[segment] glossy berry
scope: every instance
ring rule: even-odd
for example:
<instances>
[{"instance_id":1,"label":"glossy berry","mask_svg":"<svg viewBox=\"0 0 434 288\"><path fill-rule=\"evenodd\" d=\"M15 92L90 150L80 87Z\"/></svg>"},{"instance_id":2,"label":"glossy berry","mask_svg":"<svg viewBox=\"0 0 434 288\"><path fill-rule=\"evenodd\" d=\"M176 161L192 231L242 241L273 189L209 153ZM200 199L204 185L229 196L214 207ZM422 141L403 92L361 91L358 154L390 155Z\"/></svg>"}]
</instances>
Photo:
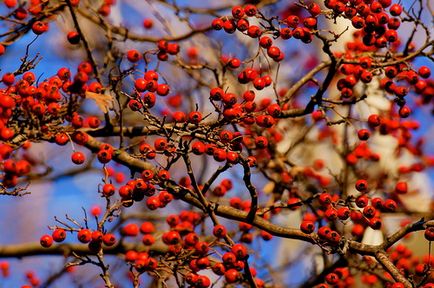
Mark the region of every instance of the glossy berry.
<instances>
[{"instance_id":1,"label":"glossy berry","mask_svg":"<svg viewBox=\"0 0 434 288\"><path fill-rule=\"evenodd\" d=\"M115 186L112 184L106 183L108 184L104 184L102 189L102 193L105 197L109 197L113 195L114 195L114 194L116 190Z\"/></svg>"},{"instance_id":2,"label":"glossy berry","mask_svg":"<svg viewBox=\"0 0 434 288\"><path fill-rule=\"evenodd\" d=\"M83 164L86 158L84 154L81 152L77 151L73 153L72 152L71 159L73 163L78 165Z\"/></svg>"},{"instance_id":3,"label":"glossy berry","mask_svg":"<svg viewBox=\"0 0 434 288\"><path fill-rule=\"evenodd\" d=\"M421 77L426 79L430 77L431 73L430 68L427 67L427 66L423 66L419 68L418 73Z\"/></svg>"},{"instance_id":4,"label":"glossy berry","mask_svg":"<svg viewBox=\"0 0 434 288\"><path fill-rule=\"evenodd\" d=\"M147 18L143 20L143 27L146 29L151 29L153 26L153 20L148 18Z\"/></svg>"},{"instance_id":5,"label":"glossy berry","mask_svg":"<svg viewBox=\"0 0 434 288\"><path fill-rule=\"evenodd\" d=\"M48 23L46 23L41 21L37 21L33 23L32 27L32 31L37 35L39 35L47 31L48 29Z\"/></svg>"},{"instance_id":6,"label":"glossy berry","mask_svg":"<svg viewBox=\"0 0 434 288\"><path fill-rule=\"evenodd\" d=\"M398 182L395 187L395 192L398 194L406 194L408 190L408 187L407 182L406 182L400 181L402 182Z\"/></svg>"},{"instance_id":7,"label":"glossy berry","mask_svg":"<svg viewBox=\"0 0 434 288\"><path fill-rule=\"evenodd\" d=\"M121 233L122 235L132 237L137 236L139 233L139 228L137 224L134 223L130 223L121 228Z\"/></svg>"},{"instance_id":8,"label":"glossy berry","mask_svg":"<svg viewBox=\"0 0 434 288\"><path fill-rule=\"evenodd\" d=\"M48 235L43 235L40 239L40 243L42 247L47 248L51 247L53 243L53 239L52 236Z\"/></svg>"},{"instance_id":9,"label":"glossy berry","mask_svg":"<svg viewBox=\"0 0 434 288\"><path fill-rule=\"evenodd\" d=\"M381 124L381 120L379 116L380 115L375 114L371 114L368 118L368 123L370 127L376 127L380 125Z\"/></svg>"},{"instance_id":10,"label":"glossy berry","mask_svg":"<svg viewBox=\"0 0 434 288\"><path fill-rule=\"evenodd\" d=\"M315 229L315 224L313 222L309 221L303 221L300 226L301 231L307 234L311 234Z\"/></svg>"},{"instance_id":11,"label":"glossy berry","mask_svg":"<svg viewBox=\"0 0 434 288\"><path fill-rule=\"evenodd\" d=\"M58 228L54 230L52 234L52 237L55 242L62 242L64 241L66 237L66 233L64 229L60 228Z\"/></svg>"},{"instance_id":12,"label":"glossy berry","mask_svg":"<svg viewBox=\"0 0 434 288\"><path fill-rule=\"evenodd\" d=\"M399 113L400 117L405 118L406 118L411 114L411 110L408 106L404 106L399 109Z\"/></svg>"},{"instance_id":13,"label":"glossy berry","mask_svg":"<svg viewBox=\"0 0 434 288\"><path fill-rule=\"evenodd\" d=\"M227 283L234 283L238 281L240 276L238 271L235 269L229 269L224 273L225 279Z\"/></svg>"},{"instance_id":14,"label":"glossy berry","mask_svg":"<svg viewBox=\"0 0 434 288\"><path fill-rule=\"evenodd\" d=\"M92 232L88 229L82 229L78 232L77 237L77 238L80 242L85 243L89 243L91 241L92 237Z\"/></svg>"},{"instance_id":15,"label":"glossy berry","mask_svg":"<svg viewBox=\"0 0 434 288\"><path fill-rule=\"evenodd\" d=\"M113 234L109 233L108 233L104 235L103 236L102 240L105 245L108 246L113 246L116 242L116 238Z\"/></svg>"},{"instance_id":16,"label":"glossy berry","mask_svg":"<svg viewBox=\"0 0 434 288\"><path fill-rule=\"evenodd\" d=\"M150 234L155 232L155 228L153 223L151 222L143 222L140 227L140 232L143 234Z\"/></svg>"},{"instance_id":17,"label":"glossy berry","mask_svg":"<svg viewBox=\"0 0 434 288\"><path fill-rule=\"evenodd\" d=\"M363 179L360 179L356 181L355 188L360 192L366 192L368 188L368 183L367 181Z\"/></svg>"},{"instance_id":18,"label":"glossy berry","mask_svg":"<svg viewBox=\"0 0 434 288\"><path fill-rule=\"evenodd\" d=\"M242 260L243 259L247 256L247 250L245 246L241 244L235 244L231 249L232 253L234 253L238 259Z\"/></svg>"},{"instance_id":19,"label":"glossy berry","mask_svg":"<svg viewBox=\"0 0 434 288\"><path fill-rule=\"evenodd\" d=\"M357 134L359 139L363 141L365 141L369 139L370 135L370 134L369 130L365 129L362 129L357 132Z\"/></svg>"},{"instance_id":20,"label":"glossy berry","mask_svg":"<svg viewBox=\"0 0 434 288\"><path fill-rule=\"evenodd\" d=\"M224 238L227 234L226 228L222 225L216 225L215 227L214 225L213 231L213 235L218 238Z\"/></svg>"},{"instance_id":21,"label":"glossy berry","mask_svg":"<svg viewBox=\"0 0 434 288\"><path fill-rule=\"evenodd\" d=\"M67 39L70 44L74 44L74 45L79 43L81 39L80 35L79 33L75 31L72 31L67 34Z\"/></svg>"},{"instance_id":22,"label":"glossy berry","mask_svg":"<svg viewBox=\"0 0 434 288\"><path fill-rule=\"evenodd\" d=\"M399 4L393 4L389 9L391 15L394 16L399 16L402 12L403 10L401 5Z\"/></svg>"},{"instance_id":23,"label":"glossy berry","mask_svg":"<svg viewBox=\"0 0 434 288\"><path fill-rule=\"evenodd\" d=\"M142 56L139 51L138 51L134 49L127 51L127 57L128 61L133 62L131 63L135 63L139 61L142 57Z\"/></svg>"}]
</instances>

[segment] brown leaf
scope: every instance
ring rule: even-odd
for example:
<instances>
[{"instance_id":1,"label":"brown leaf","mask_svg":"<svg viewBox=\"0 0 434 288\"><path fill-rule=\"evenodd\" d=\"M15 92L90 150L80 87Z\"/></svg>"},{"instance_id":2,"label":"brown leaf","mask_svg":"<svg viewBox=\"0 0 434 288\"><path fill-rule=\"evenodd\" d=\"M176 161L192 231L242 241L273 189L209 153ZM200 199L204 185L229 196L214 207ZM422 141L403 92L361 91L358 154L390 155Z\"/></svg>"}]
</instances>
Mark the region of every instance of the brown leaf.
<instances>
[{"instance_id":1,"label":"brown leaf","mask_svg":"<svg viewBox=\"0 0 434 288\"><path fill-rule=\"evenodd\" d=\"M109 109L112 109L113 107L113 98L111 95L107 94L101 94L88 91L85 92L86 99L91 99L95 101L100 110L104 113L108 113Z\"/></svg>"},{"instance_id":2,"label":"brown leaf","mask_svg":"<svg viewBox=\"0 0 434 288\"><path fill-rule=\"evenodd\" d=\"M264 185L263 190L264 193L268 195L269 194L271 194L274 190L275 185L274 182L271 181L269 182L268 183Z\"/></svg>"}]
</instances>

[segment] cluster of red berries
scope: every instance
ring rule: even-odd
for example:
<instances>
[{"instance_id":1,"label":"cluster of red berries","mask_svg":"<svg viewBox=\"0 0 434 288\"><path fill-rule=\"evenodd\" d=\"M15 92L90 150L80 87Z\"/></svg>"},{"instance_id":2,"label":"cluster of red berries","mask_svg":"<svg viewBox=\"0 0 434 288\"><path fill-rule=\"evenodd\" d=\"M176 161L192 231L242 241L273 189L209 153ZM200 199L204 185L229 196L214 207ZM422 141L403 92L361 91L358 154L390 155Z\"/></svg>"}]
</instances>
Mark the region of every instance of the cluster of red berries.
<instances>
[{"instance_id":1,"label":"cluster of red berries","mask_svg":"<svg viewBox=\"0 0 434 288\"><path fill-rule=\"evenodd\" d=\"M137 92L136 97L130 100L128 104L131 110L136 111L140 111L143 107L147 108L151 108L155 105L156 101L156 95L153 93L156 93L160 96L165 96L169 94L170 90L170 85L163 83L159 83L157 82L159 78L158 73L152 70L148 70L145 74L143 78L137 78L134 83L134 86ZM147 91L149 91L142 95L138 94Z\"/></svg>"},{"instance_id":2,"label":"cluster of red berries","mask_svg":"<svg viewBox=\"0 0 434 288\"><path fill-rule=\"evenodd\" d=\"M88 244L91 251L98 251L102 248L102 244L103 244L109 247L114 245L116 242L116 238L114 234L108 233L102 233L101 231L97 230L92 231L92 230L85 228L81 228L77 233L77 238L81 243ZM52 235L44 234L46 235L41 236L40 241L41 247L48 248L52 246L54 241L59 243L62 242L66 239L66 231L62 228L56 228L52 233Z\"/></svg>"},{"instance_id":3,"label":"cluster of red berries","mask_svg":"<svg viewBox=\"0 0 434 288\"><path fill-rule=\"evenodd\" d=\"M240 6L236 6L232 8L232 18L226 17L221 18L217 18L212 21L212 25L213 29L218 30L224 29L224 31L230 34L234 33L237 29L253 38L259 37L262 33L260 27L256 25L250 25L248 21L248 17L254 17L258 12L256 6L252 5L246 5L244 8Z\"/></svg>"},{"instance_id":4,"label":"cluster of red berries","mask_svg":"<svg viewBox=\"0 0 434 288\"><path fill-rule=\"evenodd\" d=\"M175 43L170 43L164 40L160 40L159 42L158 40L157 46L159 50L157 54L158 59L161 61L167 61L169 55L175 55L179 53L180 49L179 45Z\"/></svg>"},{"instance_id":5,"label":"cluster of red berries","mask_svg":"<svg viewBox=\"0 0 434 288\"><path fill-rule=\"evenodd\" d=\"M315 288L320 288L339 287L337 288L351 287L355 282L355 278L351 273L350 269L346 267L341 267L334 269L333 272L326 274L324 278L325 282L317 285L316 284Z\"/></svg>"},{"instance_id":6,"label":"cluster of red berries","mask_svg":"<svg viewBox=\"0 0 434 288\"><path fill-rule=\"evenodd\" d=\"M246 247L241 244L234 244L229 251L222 254L222 262L217 262L211 259L212 251L218 247L211 243L200 240L200 236L193 231L202 222L202 218L201 214L191 211L182 211L178 214L169 215L166 219L166 223L170 226L170 230L162 234L162 242L168 246L169 254L179 257L189 257L185 260L190 271L186 277L186 282L194 287L209 287L211 282L208 276L197 274L202 270L210 269L217 275L224 276L228 283L235 283L243 280L242 272L245 266L244 262L247 258L248 254ZM125 261L131 264L138 272L142 273L146 271L150 271L157 268L159 264L159 259L151 257L148 252L138 252L134 250L130 250L125 253ZM126 225L121 228L121 235L129 237L133 237L143 234L142 243L147 246L154 244L155 239L151 234L155 232L155 226L149 222L143 222L140 226L136 224L132 223ZM217 238L221 239L227 236L226 226L220 225L216 225L213 229L213 235ZM263 287L264 284L262 280L257 278L256 280L258 287ZM251 268L251 274L255 277L257 272Z\"/></svg>"},{"instance_id":7,"label":"cluster of red berries","mask_svg":"<svg viewBox=\"0 0 434 288\"><path fill-rule=\"evenodd\" d=\"M95 82L88 85L86 84L92 71L91 65L87 62L82 62L78 67L78 71L73 80L70 80L71 72L66 68L59 69L56 75L36 85L36 75L32 72L25 72L19 80L14 73L6 73L2 75L1 80L4 87L0 89L0 139L6 143L1 145L1 154L3 161L11 156L12 148L8 143L13 141L18 133L27 127L41 127L39 131L49 137L53 136L53 140L60 145L65 145L69 138L63 133L54 136L50 128L51 123L66 120L70 121L72 126L77 129L86 126L95 128L100 125L100 121L96 116L91 116L83 120L81 116L76 113L69 114L67 111L62 109L63 93L68 93L73 92L82 94L85 90L94 91L98 91L102 88L99 83ZM8 162L6 169L5 183L8 188L16 185L17 176L22 176L29 173L31 168L28 161L15 159ZM74 162L83 162L82 155L78 154L74 157ZM30 148L30 142L17 143L25 149ZM33 117L21 117L21 115L30 115ZM15 167L17 163L19 167Z\"/></svg>"},{"instance_id":8,"label":"cluster of red berries","mask_svg":"<svg viewBox=\"0 0 434 288\"><path fill-rule=\"evenodd\" d=\"M110 15L111 11L111 6L112 6L117 2L114 0L104 0L100 7L98 9L98 13L103 16L106 17ZM77 3L75 4L78 5L79 4L79 0L73 0Z\"/></svg>"},{"instance_id":9,"label":"cluster of red berries","mask_svg":"<svg viewBox=\"0 0 434 288\"><path fill-rule=\"evenodd\" d=\"M139 233L143 233L142 239L142 243L146 246L150 246L154 244L155 242L155 237L151 234L155 232L155 228L153 223L149 222L143 222L140 226L140 228L137 224L133 223L130 223L126 225L121 228L120 232L122 236L131 237L135 237L139 235Z\"/></svg>"}]
</instances>

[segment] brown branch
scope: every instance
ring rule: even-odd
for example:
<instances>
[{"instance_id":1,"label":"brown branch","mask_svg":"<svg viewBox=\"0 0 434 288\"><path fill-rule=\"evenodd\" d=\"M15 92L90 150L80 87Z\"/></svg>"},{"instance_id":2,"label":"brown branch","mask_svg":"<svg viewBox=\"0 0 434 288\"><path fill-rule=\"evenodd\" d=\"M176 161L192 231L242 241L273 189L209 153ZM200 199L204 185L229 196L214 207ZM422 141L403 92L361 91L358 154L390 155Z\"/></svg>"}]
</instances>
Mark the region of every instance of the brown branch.
<instances>
[{"instance_id":1,"label":"brown branch","mask_svg":"<svg viewBox=\"0 0 434 288\"><path fill-rule=\"evenodd\" d=\"M318 238L316 234L304 234L301 230L292 228L284 227L274 224L256 215L253 219L249 219L247 212L233 208L228 206L210 202L213 207L214 213L218 216L242 222L247 222L260 229L266 231L275 236L286 238L302 240L306 242L314 244L318 242ZM129 168L133 171L140 172L147 169L154 169L153 165L149 163L133 157L124 151L118 150L114 154L113 160ZM203 207L201 202L190 194L190 191L180 186L175 181L166 181L164 184L166 189L180 199L200 209ZM378 251L382 251L384 244L376 245L369 245L348 239L348 246L350 251L364 255L369 255L374 256ZM391 237L391 241L397 241L409 233L415 231L424 229L423 225L417 225L410 230L407 226L400 229L406 231L397 231L395 236ZM97 151L102 143L89 136L89 141L84 145L93 151Z\"/></svg>"},{"instance_id":2,"label":"brown branch","mask_svg":"<svg viewBox=\"0 0 434 288\"><path fill-rule=\"evenodd\" d=\"M247 161L243 161L242 163L244 170L243 180L249 192L251 199L251 206L247 216L247 222L251 222L254 218L256 214L258 207L258 197L257 192L255 187L251 182L251 173L250 168Z\"/></svg>"},{"instance_id":3,"label":"brown branch","mask_svg":"<svg viewBox=\"0 0 434 288\"><path fill-rule=\"evenodd\" d=\"M82 41L86 52L87 54L88 59L91 63L93 71L98 82L102 84L101 79L96 62L91 51L88 43L83 32L82 31L80 25L79 25L77 17L70 1L71 0L66 0L70 13L74 23L75 28L80 35Z\"/></svg>"},{"instance_id":4,"label":"brown branch","mask_svg":"<svg viewBox=\"0 0 434 288\"><path fill-rule=\"evenodd\" d=\"M422 219L414 223L409 224L403 227L402 228L386 238L382 244L381 245L382 250L386 250L394 244L405 237L408 234L413 232L422 230L426 229L426 222L422 217Z\"/></svg>"},{"instance_id":5,"label":"brown branch","mask_svg":"<svg viewBox=\"0 0 434 288\"><path fill-rule=\"evenodd\" d=\"M39 242L32 242L28 243L5 245L0 245L0 258L19 258L33 256L61 255L65 257L70 256L74 253L81 255L96 255L91 251L89 250L88 245L82 244L56 244L48 248L42 247ZM115 255L123 253L129 250L146 251L149 249L157 253L164 253L167 251L167 247L161 243L157 243L151 246L138 245L135 243L124 243L109 247L103 247L103 250L106 255Z\"/></svg>"},{"instance_id":6,"label":"brown branch","mask_svg":"<svg viewBox=\"0 0 434 288\"><path fill-rule=\"evenodd\" d=\"M282 103L284 103L290 100L300 88L313 78L313 76L325 68L331 65L331 61L326 61L321 63L310 71L303 77L293 85L291 87L285 94L283 97Z\"/></svg>"},{"instance_id":7,"label":"brown branch","mask_svg":"<svg viewBox=\"0 0 434 288\"><path fill-rule=\"evenodd\" d=\"M396 267L389 259L387 255L384 251L378 251L375 255L375 257L379 263L381 263L384 268L389 272L396 281L402 283L405 287L406 288L412 288L413 286L406 278L405 276L401 274L399 270Z\"/></svg>"},{"instance_id":8,"label":"brown branch","mask_svg":"<svg viewBox=\"0 0 434 288\"><path fill-rule=\"evenodd\" d=\"M114 34L120 35L125 39L142 42L158 42L159 40L174 41L179 41L183 40L188 39L194 35L204 33L213 29L209 26L204 27L195 29L183 34L175 36L153 37L146 35L141 35L131 32L127 29L123 27L119 26L114 26L106 24L107 25L105 28L110 30ZM78 13L95 24L101 24L101 20L96 16L92 15L88 13L82 9L77 9Z\"/></svg>"}]
</instances>

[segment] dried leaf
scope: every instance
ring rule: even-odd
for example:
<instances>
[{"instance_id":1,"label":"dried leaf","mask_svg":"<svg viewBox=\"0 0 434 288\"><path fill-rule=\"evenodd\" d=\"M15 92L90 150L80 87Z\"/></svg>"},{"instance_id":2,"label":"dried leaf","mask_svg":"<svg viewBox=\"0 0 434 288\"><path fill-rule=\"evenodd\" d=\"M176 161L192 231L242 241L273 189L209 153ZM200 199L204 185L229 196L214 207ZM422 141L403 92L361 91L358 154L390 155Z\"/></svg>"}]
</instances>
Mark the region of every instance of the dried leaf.
<instances>
[{"instance_id":1,"label":"dried leaf","mask_svg":"<svg viewBox=\"0 0 434 288\"><path fill-rule=\"evenodd\" d=\"M101 94L88 91L85 92L86 99L91 99L95 101L100 110L104 113L108 113L109 109L112 109L113 107L113 98L111 95L107 94Z\"/></svg>"},{"instance_id":2,"label":"dried leaf","mask_svg":"<svg viewBox=\"0 0 434 288\"><path fill-rule=\"evenodd\" d=\"M273 191L275 186L274 182L271 181L269 182L268 183L264 185L263 190L265 194L271 194Z\"/></svg>"}]
</instances>

